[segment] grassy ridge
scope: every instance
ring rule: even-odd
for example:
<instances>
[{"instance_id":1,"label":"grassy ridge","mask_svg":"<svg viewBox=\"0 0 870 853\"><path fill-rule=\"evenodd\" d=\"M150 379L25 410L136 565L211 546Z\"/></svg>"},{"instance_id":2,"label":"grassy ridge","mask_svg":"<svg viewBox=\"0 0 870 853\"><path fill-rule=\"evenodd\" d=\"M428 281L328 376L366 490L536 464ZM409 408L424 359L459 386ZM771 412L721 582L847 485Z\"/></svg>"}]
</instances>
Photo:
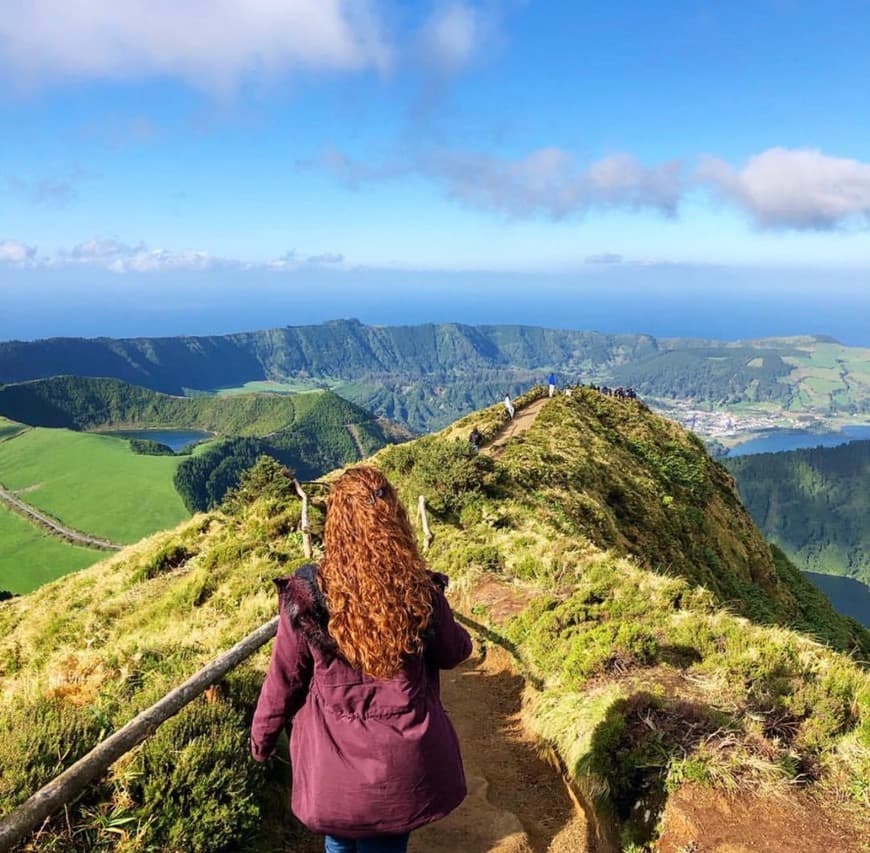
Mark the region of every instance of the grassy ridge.
<instances>
[{"instance_id":1,"label":"grassy ridge","mask_svg":"<svg viewBox=\"0 0 870 853\"><path fill-rule=\"evenodd\" d=\"M425 494L436 538L428 554L432 568L452 575L451 590L488 639L511 648L540 684L526 713L597 808L621 825L624 847L647 840L651 831L636 815L657 814L668 794L687 781L726 788L785 791L799 783L846 810L870 806L870 680L853 660L788 627L758 625L720 606L738 580L782 621L829 620L830 644L867 644L867 635L817 602L812 614L794 567L768 551L762 571L753 568L760 538L723 496L731 483L678 428L637 407L585 396L548 402L532 429L513 440L498 460L470 453L465 440L472 420L486 425L498 416L495 408L462 422L450 433L383 450L377 457L410 504ZM0 809L7 809L85 750L101 731L117 726L275 612L271 577L291 571L303 560L295 527L300 508L273 498L195 519L25 598L0 605ZM203 851L275 849L287 818L281 765L263 771L245 757L246 728L268 658L265 651L231 676L215 703L198 701L128 758L40 836L44 851L178 849ZM685 525L720 557L718 565L662 564ZM756 603L730 599L729 605L751 612ZM634 502L649 512L624 515ZM653 556L631 551L640 542ZM607 501L617 481L623 492Z\"/></svg>"},{"instance_id":2,"label":"grassy ridge","mask_svg":"<svg viewBox=\"0 0 870 853\"><path fill-rule=\"evenodd\" d=\"M121 543L134 542L157 530L174 526L189 515L172 484L172 480L180 458L134 455L127 441L107 436L78 433L67 430L34 428L0 445L0 480L8 489L19 492L24 500L78 530Z\"/></svg>"},{"instance_id":3,"label":"grassy ridge","mask_svg":"<svg viewBox=\"0 0 870 853\"><path fill-rule=\"evenodd\" d=\"M0 503L0 589L16 593L27 593L65 574L91 565L105 557L105 552L78 547L47 534L42 530Z\"/></svg>"}]
</instances>

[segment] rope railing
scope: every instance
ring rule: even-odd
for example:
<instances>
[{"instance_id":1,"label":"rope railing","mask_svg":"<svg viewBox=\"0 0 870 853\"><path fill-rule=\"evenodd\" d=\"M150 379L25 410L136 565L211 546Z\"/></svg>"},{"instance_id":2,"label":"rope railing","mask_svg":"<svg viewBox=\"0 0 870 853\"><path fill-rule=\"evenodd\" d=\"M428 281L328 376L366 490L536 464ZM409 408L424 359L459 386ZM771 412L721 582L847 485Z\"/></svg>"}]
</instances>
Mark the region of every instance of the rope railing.
<instances>
[{"instance_id":1,"label":"rope railing","mask_svg":"<svg viewBox=\"0 0 870 853\"><path fill-rule=\"evenodd\" d=\"M234 646L103 741L15 809L0 820L0 853L4 853L23 840L44 821L75 798L93 780L103 775L111 765L156 731L159 725L176 714L276 635L278 624L278 616L254 631Z\"/></svg>"}]
</instances>

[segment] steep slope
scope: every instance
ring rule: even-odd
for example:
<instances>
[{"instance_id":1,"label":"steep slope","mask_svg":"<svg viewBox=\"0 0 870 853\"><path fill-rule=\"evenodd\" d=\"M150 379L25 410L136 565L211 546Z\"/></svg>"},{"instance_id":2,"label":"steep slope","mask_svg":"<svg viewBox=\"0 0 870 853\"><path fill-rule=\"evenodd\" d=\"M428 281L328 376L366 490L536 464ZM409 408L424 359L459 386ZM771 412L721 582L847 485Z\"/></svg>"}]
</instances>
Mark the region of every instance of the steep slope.
<instances>
[{"instance_id":1,"label":"steep slope","mask_svg":"<svg viewBox=\"0 0 870 853\"><path fill-rule=\"evenodd\" d=\"M743 501L764 534L804 570L851 577L870 586L870 441L857 441L831 448L819 448L738 457L725 463L736 479Z\"/></svg>"},{"instance_id":2,"label":"steep slope","mask_svg":"<svg viewBox=\"0 0 870 853\"><path fill-rule=\"evenodd\" d=\"M528 679L522 717L559 761L588 817L589 850L646 844L655 833L658 815L686 784L785 798L799 784L815 812L835 822L845 851L858 850L858 821L866 814L870 768L870 680L854 661L800 632L735 616L735 608L761 619L801 625L837 646L869 648L866 634L813 599L794 568L773 558L737 501L728 475L688 435L639 406L588 393L545 401L532 426L509 441L499 457L471 453L465 441L473 423L492 437L500 425L499 407L477 413L444 433L383 450L376 457L411 506L424 494L435 538L427 556L433 568L451 574L453 598L485 649L500 645ZM104 730L115 727L275 612L270 578L300 564L297 502L272 497L202 516L30 596L0 604L0 810L8 808L78 755ZM287 766L254 767L244 759L246 728L268 655L265 651L231 675L210 702L198 701L139 748L40 835L41 850L125 849L246 850L303 849L282 805ZM531 839L555 839L559 825L534 830L525 812L514 828ZM473 853L495 848L469 832L458 849ZM493 783L494 807L517 814ZM548 820L570 821L563 809L550 808ZM683 846L703 841L703 821ZM505 692L492 690L493 703L508 701ZM534 777L517 776L516 786L531 786Z\"/></svg>"}]
</instances>

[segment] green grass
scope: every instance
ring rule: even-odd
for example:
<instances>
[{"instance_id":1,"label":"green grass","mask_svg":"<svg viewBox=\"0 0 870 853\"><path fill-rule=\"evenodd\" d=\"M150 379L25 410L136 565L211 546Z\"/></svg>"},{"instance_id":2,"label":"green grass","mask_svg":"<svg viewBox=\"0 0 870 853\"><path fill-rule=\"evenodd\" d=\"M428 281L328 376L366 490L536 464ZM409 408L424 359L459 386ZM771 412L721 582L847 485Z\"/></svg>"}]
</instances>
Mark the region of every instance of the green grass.
<instances>
[{"instance_id":1,"label":"green grass","mask_svg":"<svg viewBox=\"0 0 870 853\"><path fill-rule=\"evenodd\" d=\"M15 436L25 428L24 425L18 423L7 419L0 416L0 442Z\"/></svg>"},{"instance_id":2,"label":"green grass","mask_svg":"<svg viewBox=\"0 0 870 853\"><path fill-rule=\"evenodd\" d=\"M106 556L104 552L73 546L58 538L47 535L44 531L0 504L0 589L20 594L27 593L52 580L95 563Z\"/></svg>"},{"instance_id":3,"label":"green grass","mask_svg":"<svg viewBox=\"0 0 870 853\"><path fill-rule=\"evenodd\" d=\"M219 396L234 396L253 393L298 394L314 391L322 390L326 382L320 379L315 380L297 379L285 379L280 381L265 380L248 382L240 386L232 386L215 389L213 393Z\"/></svg>"},{"instance_id":4,"label":"green grass","mask_svg":"<svg viewBox=\"0 0 870 853\"><path fill-rule=\"evenodd\" d=\"M189 515L173 485L173 475L181 460L173 457L141 456L132 452L127 441L107 436L60 430L35 428L0 444L0 480L8 489L19 492L24 500L78 530L121 543L131 543L155 531L176 525Z\"/></svg>"}]
</instances>

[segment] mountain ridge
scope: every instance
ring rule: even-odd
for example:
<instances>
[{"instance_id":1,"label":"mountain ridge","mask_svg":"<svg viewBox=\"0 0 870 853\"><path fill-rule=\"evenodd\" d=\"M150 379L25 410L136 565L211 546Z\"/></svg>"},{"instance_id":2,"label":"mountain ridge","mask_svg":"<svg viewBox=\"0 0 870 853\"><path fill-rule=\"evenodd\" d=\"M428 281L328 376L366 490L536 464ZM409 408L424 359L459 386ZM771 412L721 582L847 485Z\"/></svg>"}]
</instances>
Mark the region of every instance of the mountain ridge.
<instances>
[{"instance_id":1,"label":"mountain ridge","mask_svg":"<svg viewBox=\"0 0 870 853\"><path fill-rule=\"evenodd\" d=\"M44 341L0 343L0 382L11 383L63 374L110 376L171 394L220 389L263 380L326 384L352 401L421 433L443 427L464 413L525 389L555 369L562 383L581 381L634 386L643 396L664 400L691 400L699 407L750 405L757 408L850 417L870 409L870 351L828 343L822 336L787 338L752 343L658 338L643 334L613 334L517 325L424 324L413 326L370 326L355 320L336 320L317 325L295 326L217 336L113 339L49 339Z\"/></svg>"}]
</instances>

